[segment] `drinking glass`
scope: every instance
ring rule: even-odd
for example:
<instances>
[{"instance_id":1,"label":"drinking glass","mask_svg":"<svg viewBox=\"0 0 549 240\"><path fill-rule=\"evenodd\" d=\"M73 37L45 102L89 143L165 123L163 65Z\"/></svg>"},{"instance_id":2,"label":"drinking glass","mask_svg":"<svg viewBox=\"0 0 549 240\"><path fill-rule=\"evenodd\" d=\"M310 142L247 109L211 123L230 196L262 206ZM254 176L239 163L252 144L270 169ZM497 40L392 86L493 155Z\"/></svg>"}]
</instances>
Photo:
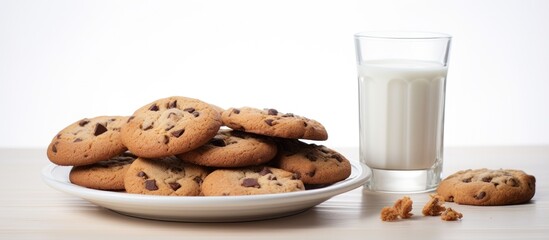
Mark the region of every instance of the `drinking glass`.
<instances>
[{"instance_id":1,"label":"drinking glass","mask_svg":"<svg viewBox=\"0 0 549 240\"><path fill-rule=\"evenodd\" d=\"M356 49L359 89L359 116L360 160L370 168L372 173L370 180L365 184L365 189L376 191L393 192L422 192L434 190L439 185L443 162L443 143L445 94L451 36L441 33L419 32L361 32L354 35Z\"/></svg>"}]
</instances>

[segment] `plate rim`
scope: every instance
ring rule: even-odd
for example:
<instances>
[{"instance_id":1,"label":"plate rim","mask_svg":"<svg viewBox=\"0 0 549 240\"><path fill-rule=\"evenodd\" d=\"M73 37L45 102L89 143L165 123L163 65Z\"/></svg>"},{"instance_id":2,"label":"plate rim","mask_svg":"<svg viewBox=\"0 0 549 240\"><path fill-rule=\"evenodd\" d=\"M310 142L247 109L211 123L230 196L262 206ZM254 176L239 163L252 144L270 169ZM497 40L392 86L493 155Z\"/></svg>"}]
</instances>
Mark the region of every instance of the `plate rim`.
<instances>
[{"instance_id":1,"label":"plate rim","mask_svg":"<svg viewBox=\"0 0 549 240\"><path fill-rule=\"evenodd\" d=\"M357 188L363 186L372 175L366 165L358 161L351 161L351 175L346 179L328 186L320 188L294 192L256 195L228 196L163 196L139 194L92 189L72 184L68 179L68 172L72 166L61 166L51 163L45 166L41 171L42 179L46 184L54 189L67 194L81 198L95 205L119 212L119 209L114 208L104 205L121 204L130 204L139 207L148 208L174 206L191 209L196 208L206 208L212 211L216 211L233 207L239 207L246 206L250 207L271 206L271 204L283 206L289 203L318 202L308 208L313 207L333 197ZM181 220L186 221L192 221L193 217L181 216ZM140 215L127 212L123 215L138 216ZM160 219L162 218L154 217L141 216L141 217L153 219ZM64 171L63 175L56 171ZM265 215L265 219L270 218Z\"/></svg>"}]
</instances>

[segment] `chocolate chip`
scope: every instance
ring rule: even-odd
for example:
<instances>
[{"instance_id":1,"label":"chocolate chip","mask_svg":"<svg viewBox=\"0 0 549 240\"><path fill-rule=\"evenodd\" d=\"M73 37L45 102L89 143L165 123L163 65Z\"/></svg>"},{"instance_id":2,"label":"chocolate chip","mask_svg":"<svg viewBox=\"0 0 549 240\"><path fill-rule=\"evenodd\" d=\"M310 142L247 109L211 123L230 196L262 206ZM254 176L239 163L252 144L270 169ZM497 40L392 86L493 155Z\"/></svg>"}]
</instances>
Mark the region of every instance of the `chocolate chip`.
<instances>
[{"instance_id":1,"label":"chocolate chip","mask_svg":"<svg viewBox=\"0 0 549 240\"><path fill-rule=\"evenodd\" d=\"M84 119L82 120L78 123L80 127L81 126L82 127L86 125L90 122L88 119Z\"/></svg>"},{"instance_id":2,"label":"chocolate chip","mask_svg":"<svg viewBox=\"0 0 549 240\"><path fill-rule=\"evenodd\" d=\"M57 140L58 139L61 139L62 134L60 133L56 135Z\"/></svg>"},{"instance_id":3,"label":"chocolate chip","mask_svg":"<svg viewBox=\"0 0 549 240\"><path fill-rule=\"evenodd\" d=\"M472 180L472 178L466 178L468 179L463 179L462 182L466 183L470 183Z\"/></svg>"},{"instance_id":4,"label":"chocolate chip","mask_svg":"<svg viewBox=\"0 0 549 240\"><path fill-rule=\"evenodd\" d=\"M94 136L98 136L104 133L108 130L105 126L100 123L97 123L96 126L94 133Z\"/></svg>"},{"instance_id":5,"label":"chocolate chip","mask_svg":"<svg viewBox=\"0 0 549 240\"><path fill-rule=\"evenodd\" d=\"M52 151L53 153L57 153L57 149L56 144L57 146L58 142L55 142L52 146Z\"/></svg>"},{"instance_id":6,"label":"chocolate chip","mask_svg":"<svg viewBox=\"0 0 549 240\"><path fill-rule=\"evenodd\" d=\"M491 182L492 178L493 177L483 177L481 180L484 182Z\"/></svg>"},{"instance_id":7,"label":"chocolate chip","mask_svg":"<svg viewBox=\"0 0 549 240\"><path fill-rule=\"evenodd\" d=\"M169 183L169 185L172 189L173 190L175 191L181 187L181 185L179 183L175 182L171 183Z\"/></svg>"},{"instance_id":8,"label":"chocolate chip","mask_svg":"<svg viewBox=\"0 0 549 240\"><path fill-rule=\"evenodd\" d=\"M72 142L80 142L83 140L81 138L77 138Z\"/></svg>"},{"instance_id":9,"label":"chocolate chip","mask_svg":"<svg viewBox=\"0 0 549 240\"><path fill-rule=\"evenodd\" d=\"M273 122L275 120L271 119L265 119L264 121L267 125L272 126L274 125Z\"/></svg>"},{"instance_id":10,"label":"chocolate chip","mask_svg":"<svg viewBox=\"0 0 549 240\"><path fill-rule=\"evenodd\" d=\"M272 175L268 177L268 180L277 180L277 177L276 176L272 176Z\"/></svg>"},{"instance_id":11,"label":"chocolate chip","mask_svg":"<svg viewBox=\"0 0 549 240\"><path fill-rule=\"evenodd\" d=\"M167 108L169 109L178 107L177 106L177 100L174 100L174 101L167 104Z\"/></svg>"},{"instance_id":12,"label":"chocolate chip","mask_svg":"<svg viewBox=\"0 0 549 240\"><path fill-rule=\"evenodd\" d=\"M178 138L183 134L185 130L183 129L179 129L181 130L178 130L171 132L171 135L177 138Z\"/></svg>"},{"instance_id":13,"label":"chocolate chip","mask_svg":"<svg viewBox=\"0 0 549 240\"><path fill-rule=\"evenodd\" d=\"M339 162L343 162L343 158L342 155L336 153L330 156L333 158L334 158Z\"/></svg>"},{"instance_id":14,"label":"chocolate chip","mask_svg":"<svg viewBox=\"0 0 549 240\"><path fill-rule=\"evenodd\" d=\"M152 129L153 127L154 121L153 123L149 123L151 124L149 125L144 128L142 127L144 131Z\"/></svg>"},{"instance_id":15,"label":"chocolate chip","mask_svg":"<svg viewBox=\"0 0 549 240\"><path fill-rule=\"evenodd\" d=\"M318 158L314 152L309 152L305 154L305 156L308 160L312 161L316 161Z\"/></svg>"},{"instance_id":16,"label":"chocolate chip","mask_svg":"<svg viewBox=\"0 0 549 240\"><path fill-rule=\"evenodd\" d=\"M198 111L194 111L196 112L192 112L192 114L194 117L198 117L200 115Z\"/></svg>"},{"instance_id":17,"label":"chocolate chip","mask_svg":"<svg viewBox=\"0 0 549 240\"><path fill-rule=\"evenodd\" d=\"M153 179L149 180L146 180L145 183L145 187L146 189L151 191L156 190L158 190L159 189L157 185L156 186L156 181Z\"/></svg>"},{"instance_id":18,"label":"chocolate chip","mask_svg":"<svg viewBox=\"0 0 549 240\"><path fill-rule=\"evenodd\" d=\"M260 188L260 186L257 179L255 178L245 178L244 180L243 178L243 183L241 185L245 187L249 187Z\"/></svg>"},{"instance_id":19,"label":"chocolate chip","mask_svg":"<svg viewBox=\"0 0 549 240\"><path fill-rule=\"evenodd\" d=\"M127 121L127 123L128 123L136 117L134 116L130 116Z\"/></svg>"},{"instance_id":20,"label":"chocolate chip","mask_svg":"<svg viewBox=\"0 0 549 240\"><path fill-rule=\"evenodd\" d=\"M278 111L275 109L268 109L267 111L268 115L278 115Z\"/></svg>"},{"instance_id":21,"label":"chocolate chip","mask_svg":"<svg viewBox=\"0 0 549 240\"><path fill-rule=\"evenodd\" d=\"M285 113L287 114L283 114L282 117L295 117L293 113Z\"/></svg>"},{"instance_id":22,"label":"chocolate chip","mask_svg":"<svg viewBox=\"0 0 549 240\"><path fill-rule=\"evenodd\" d=\"M168 131L175 127L175 125L171 125L167 127L166 126L165 131Z\"/></svg>"},{"instance_id":23,"label":"chocolate chip","mask_svg":"<svg viewBox=\"0 0 549 240\"><path fill-rule=\"evenodd\" d=\"M486 195L486 192L483 191L473 197L476 199L479 200L483 199Z\"/></svg>"},{"instance_id":24,"label":"chocolate chip","mask_svg":"<svg viewBox=\"0 0 549 240\"><path fill-rule=\"evenodd\" d=\"M159 108L156 104L156 103L152 105L151 105L148 110L153 111L158 111L159 109Z\"/></svg>"},{"instance_id":25,"label":"chocolate chip","mask_svg":"<svg viewBox=\"0 0 549 240\"><path fill-rule=\"evenodd\" d=\"M309 177L313 177L316 173L316 170L314 170L312 171L307 173L306 175L311 176Z\"/></svg>"},{"instance_id":26,"label":"chocolate chip","mask_svg":"<svg viewBox=\"0 0 549 240\"><path fill-rule=\"evenodd\" d=\"M188 108L186 108L182 110L190 113L196 112L195 111L196 109L191 107Z\"/></svg>"},{"instance_id":27,"label":"chocolate chip","mask_svg":"<svg viewBox=\"0 0 549 240\"><path fill-rule=\"evenodd\" d=\"M148 179L148 176L145 172L141 171L137 173L137 176L144 179Z\"/></svg>"},{"instance_id":28,"label":"chocolate chip","mask_svg":"<svg viewBox=\"0 0 549 240\"><path fill-rule=\"evenodd\" d=\"M493 187L497 187L499 184L500 183L494 182L491 183L495 186Z\"/></svg>"},{"instance_id":29,"label":"chocolate chip","mask_svg":"<svg viewBox=\"0 0 549 240\"><path fill-rule=\"evenodd\" d=\"M201 185L203 181L203 179L201 177L197 176L192 179L199 185Z\"/></svg>"},{"instance_id":30,"label":"chocolate chip","mask_svg":"<svg viewBox=\"0 0 549 240\"><path fill-rule=\"evenodd\" d=\"M273 172L267 167L263 167L259 173L261 176L268 175L266 174L270 174Z\"/></svg>"},{"instance_id":31,"label":"chocolate chip","mask_svg":"<svg viewBox=\"0 0 549 240\"><path fill-rule=\"evenodd\" d=\"M226 144L224 140L223 139L214 137L215 138L212 138L209 142L210 144L218 147L222 147L226 146Z\"/></svg>"},{"instance_id":32,"label":"chocolate chip","mask_svg":"<svg viewBox=\"0 0 549 240\"><path fill-rule=\"evenodd\" d=\"M514 178L511 178L507 180L507 185L510 185L512 187L518 187L519 185L519 184L518 180Z\"/></svg>"},{"instance_id":33,"label":"chocolate chip","mask_svg":"<svg viewBox=\"0 0 549 240\"><path fill-rule=\"evenodd\" d=\"M233 113L238 114L240 113L240 110L235 108L235 109L232 110Z\"/></svg>"},{"instance_id":34,"label":"chocolate chip","mask_svg":"<svg viewBox=\"0 0 549 240\"><path fill-rule=\"evenodd\" d=\"M164 135L163 142L164 144L168 144L169 142L169 137L166 135Z\"/></svg>"},{"instance_id":35,"label":"chocolate chip","mask_svg":"<svg viewBox=\"0 0 549 240\"><path fill-rule=\"evenodd\" d=\"M305 127L309 126L308 125L307 122L303 121L304 128Z\"/></svg>"}]
</instances>

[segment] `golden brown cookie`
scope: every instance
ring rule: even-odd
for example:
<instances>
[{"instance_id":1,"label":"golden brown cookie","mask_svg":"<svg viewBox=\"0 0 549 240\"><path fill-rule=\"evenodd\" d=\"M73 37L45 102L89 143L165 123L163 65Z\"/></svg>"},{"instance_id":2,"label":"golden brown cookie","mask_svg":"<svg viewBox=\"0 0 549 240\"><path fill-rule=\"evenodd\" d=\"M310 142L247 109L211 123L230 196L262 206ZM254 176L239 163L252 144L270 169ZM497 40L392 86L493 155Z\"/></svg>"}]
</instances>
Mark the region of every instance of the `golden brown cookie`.
<instances>
[{"instance_id":1,"label":"golden brown cookie","mask_svg":"<svg viewBox=\"0 0 549 240\"><path fill-rule=\"evenodd\" d=\"M125 125L121 128L121 137L123 142L131 152L141 157L153 158L166 157L186 152L197 148L207 142L216 135L221 125L220 115L218 109L205 102L195 99L175 96L156 100L142 107L134 112Z\"/></svg>"},{"instance_id":2,"label":"golden brown cookie","mask_svg":"<svg viewBox=\"0 0 549 240\"><path fill-rule=\"evenodd\" d=\"M69 166L79 166L92 164L100 161L107 160L124 152L126 148L122 143L120 136L120 130L128 118L120 116L100 116L92 118L85 118L74 123L61 130L52 140L47 150L47 155L50 161L58 165Z\"/></svg>"},{"instance_id":3,"label":"golden brown cookie","mask_svg":"<svg viewBox=\"0 0 549 240\"><path fill-rule=\"evenodd\" d=\"M524 171L507 169L503 170L477 169L475 170L468 170L460 171L451 175L442 181L437 189L437 193L443 197L445 201L469 205L501 205L518 204L527 202L535 195L535 177L527 174Z\"/></svg>"},{"instance_id":4,"label":"golden brown cookie","mask_svg":"<svg viewBox=\"0 0 549 240\"><path fill-rule=\"evenodd\" d=\"M344 156L334 150L321 145L312 144L308 144L298 140L283 139L279 141L279 149L277 156L274 161L279 168L298 174L301 180L306 184L331 184L345 179L351 175L351 164Z\"/></svg>"},{"instance_id":5,"label":"golden brown cookie","mask_svg":"<svg viewBox=\"0 0 549 240\"><path fill-rule=\"evenodd\" d=\"M194 150L178 155L179 158L187 162L193 163L198 165L214 167L241 167L258 165L263 164L273 159L278 151L275 142L263 136L232 130L223 129L219 131L217 135L204 145Z\"/></svg>"},{"instance_id":6,"label":"golden brown cookie","mask_svg":"<svg viewBox=\"0 0 549 240\"><path fill-rule=\"evenodd\" d=\"M132 193L152 195L175 196L196 196L201 195L201 185L204 179L208 174L207 170L203 167L192 164L186 163L172 156L158 159L151 159L139 158L134 161L126 173L124 181L125 183L125 188L128 193Z\"/></svg>"},{"instance_id":7,"label":"golden brown cookie","mask_svg":"<svg viewBox=\"0 0 549 240\"><path fill-rule=\"evenodd\" d=\"M296 178L295 174L276 168L264 166L257 166L253 167L234 169L219 169L214 171L207 176L202 185L202 190L205 196L222 196L245 195L270 194L275 193L281 193L299 191L305 190L303 182Z\"/></svg>"},{"instance_id":8,"label":"golden brown cookie","mask_svg":"<svg viewBox=\"0 0 549 240\"><path fill-rule=\"evenodd\" d=\"M254 133L268 136L295 139L326 140L328 136L327 132L323 125L312 119L310 119L290 113L282 113L274 109L259 109L248 107L244 107L240 108L230 108L224 111L222 115L222 120L224 125L233 129L236 130Z\"/></svg>"},{"instance_id":9,"label":"golden brown cookie","mask_svg":"<svg viewBox=\"0 0 549 240\"><path fill-rule=\"evenodd\" d=\"M124 176L130 165L137 157L129 153L124 153L107 160L101 161L93 164L73 167L69 174L69 180L74 184L89 188L101 190L124 190Z\"/></svg>"}]
</instances>

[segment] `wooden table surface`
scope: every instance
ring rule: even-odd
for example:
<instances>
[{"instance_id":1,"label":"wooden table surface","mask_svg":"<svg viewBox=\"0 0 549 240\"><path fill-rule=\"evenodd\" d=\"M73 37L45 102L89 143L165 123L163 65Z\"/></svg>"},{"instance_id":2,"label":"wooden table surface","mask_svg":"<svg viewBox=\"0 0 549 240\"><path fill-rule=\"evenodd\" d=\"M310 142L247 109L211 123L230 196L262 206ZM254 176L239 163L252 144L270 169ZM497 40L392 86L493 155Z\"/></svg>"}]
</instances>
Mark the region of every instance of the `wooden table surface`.
<instances>
[{"instance_id":1,"label":"wooden table surface","mask_svg":"<svg viewBox=\"0 0 549 240\"><path fill-rule=\"evenodd\" d=\"M395 194L364 192L362 187L335 197L315 207L297 215L269 220L235 223L188 223L147 220L125 216L97 206L79 198L58 191L47 186L41 179L41 171L49 162L43 149L0 149L0 161L2 165L0 176L0 239L99 239L103 238L144 239L166 239L170 238L187 239L397 239L419 238L426 239L549 239L549 146L515 146L511 147L461 147L445 148L443 177L459 170L473 168L511 168L520 169L537 177L536 195L530 203L519 205L488 207L468 206L451 203L445 204L463 213L462 221L450 222L443 221L436 217L423 217L420 210L429 198L429 193L409 194L414 203L413 218L392 222L382 222L379 217L381 208L390 205L404 194ZM355 148L335 148L351 159L357 161L359 151Z\"/></svg>"}]
</instances>

